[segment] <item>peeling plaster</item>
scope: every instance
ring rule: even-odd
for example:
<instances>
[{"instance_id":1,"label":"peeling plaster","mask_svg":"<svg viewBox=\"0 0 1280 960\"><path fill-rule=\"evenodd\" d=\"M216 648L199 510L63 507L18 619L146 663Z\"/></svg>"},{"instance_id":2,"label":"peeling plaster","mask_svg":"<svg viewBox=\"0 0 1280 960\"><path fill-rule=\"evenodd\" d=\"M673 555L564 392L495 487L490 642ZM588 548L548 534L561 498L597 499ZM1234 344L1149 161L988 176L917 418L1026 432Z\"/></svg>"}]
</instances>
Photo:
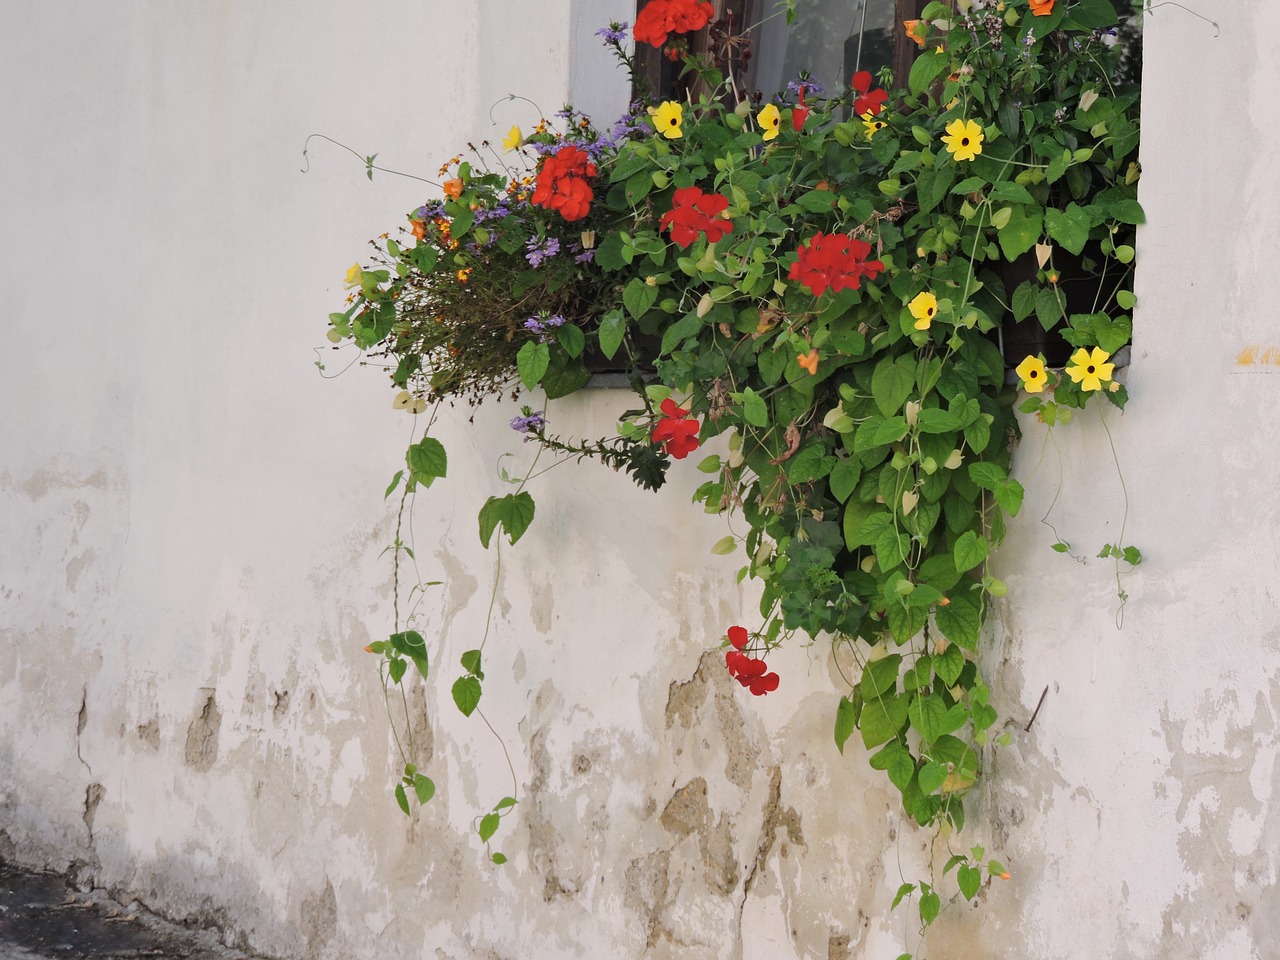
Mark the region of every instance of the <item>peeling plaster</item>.
<instances>
[{"instance_id":1,"label":"peeling plaster","mask_svg":"<svg viewBox=\"0 0 1280 960\"><path fill-rule=\"evenodd\" d=\"M982 656L1010 747L987 751L965 834L930 847L854 738L839 755L830 735L841 670L818 648L777 654L785 685L769 699L749 698L726 676L715 639L759 601L708 548L724 530L668 491L660 502L609 471L558 472L538 490L539 520L502 566L474 543L474 493L499 490L492 465L510 447L509 404L441 414L451 474L419 502L417 542L434 567L414 623L429 637L433 674L405 690L415 761L437 780L438 798L406 819L389 797L402 765L363 646L396 620L384 549L395 515L363 500L403 449L402 423L381 428L384 400L279 361L298 356L338 291L322 274L380 227L367 210L405 208L396 186L307 179L244 185L224 204L218 165L233 155L280 155L275 138L299 103L396 130L397 106L364 97L350 49L375 49L406 63L436 24L429 9L394 3L396 23L353 21L340 37L271 9L252 17L161 9L68 32L82 12L53 0L31 19L32 41L9 66L35 93L6 104L11 127L32 143L95 143L119 171L53 151L7 214L26 236L71 216L116 224L121 239L70 281L94 292L56 351L12 353L5 381L22 405L1 448L0 856L93 878L174 918L222 927L229 944L294 960L366 960L386 956L519 960L529 956L869 960L916 948L909 910L888 908L895 887L945 860L947 844L984 844L1014 875L945 913L923 946L929 955L1005 960L1266 960L1280 954L1277 580L1275 376L1238 374L1234 360L1251 344L1274 347L1270 316L1274 126L1276 9L1252 0L1222 18L1222 41L1172 9L1150 18L1144 152L1142 257L1130 407L1110 419L1131 497L1130 533L1149 558L1125 583L1132 597L1122 631L1115 629L1110 570L1049 553L1042 513L1088 553L1117 534L1121 493L1096 424L1055 433L1063 464L1035 465L1046 436L1031 424L1015 463L1029 496L995 562L1011 587ZM539 103L563 103L568 25L615 9L540 0L526 18L464 6L426 70L443 81L439 123L405 132L410 156L485 133L492 91L521 88ZM496 575L497 599L483 708L511 754L520 803L496 838L511 860L501 869L486 861L473 818L510 788L500 748L480 723L452 713L448 694L460 652L477 644ZM192 182L207 184L215 212L181 252L155 246L153 223ZM253 242L279 221L313 222L286 283L264 279ZM556 417L574 435L606 432L630 401L607 391L557 402ZM1185 105L1202 75L1214 76L1222 109L1205 118L1205 150L1185 152ZM37 315L47 290L13 283L16 313ZM228 276L261 311L226 311ZM152 146L183 142L191 164L160 162ZM671 486L698 482L695 464L674 464ZM46 385L76 382L74 406ZM1024 729L1044 687L1051 690L1031 730ZM118 278L145 275L155 283L127 289ZM528 75L530 51L551 68ZM136 191L111 186L132 169ZM191 322L171 323L176 301Z\"/></svg>"},{"instance_id":2,"label":"peeling plaster","mask_svg":"<svg viewBox=\"0 0 1280 960\"><path fill-rule=\"evenodd\" d=\"M218 756L218 741L222 720L222 716L216 704L216 691L210 688L200 691L205 698L199 712L188 727L184 756L187 764L198 771L207 771L212 767Z\"/></svg>"}]
</instances>

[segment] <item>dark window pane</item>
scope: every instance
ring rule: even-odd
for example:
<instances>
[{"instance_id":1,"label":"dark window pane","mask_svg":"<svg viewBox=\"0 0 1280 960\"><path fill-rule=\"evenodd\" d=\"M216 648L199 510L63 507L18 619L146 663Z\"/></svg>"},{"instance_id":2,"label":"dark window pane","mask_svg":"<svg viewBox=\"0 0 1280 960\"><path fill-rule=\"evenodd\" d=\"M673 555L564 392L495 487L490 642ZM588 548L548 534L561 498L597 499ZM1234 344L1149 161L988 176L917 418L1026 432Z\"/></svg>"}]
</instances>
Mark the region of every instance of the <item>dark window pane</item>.
<instances>
[{"instance_id":1,"label":"dark window pane","mask_svg":"<svg viewBox=\"0 0 1280 960\"><path fill-rule=\"evenodd\" d=\"M847 83L856 69L875 71L891 64L893 46L894 0L866 0L865 4L848 0L797 0L798 21L789 28L781 15L771 16L776 10L774 3L752 0L748 23L761 23L753 32L753 72L748 83L768 95L783 88L804 70L830 92Z\"/></svg>"}]
</instances>

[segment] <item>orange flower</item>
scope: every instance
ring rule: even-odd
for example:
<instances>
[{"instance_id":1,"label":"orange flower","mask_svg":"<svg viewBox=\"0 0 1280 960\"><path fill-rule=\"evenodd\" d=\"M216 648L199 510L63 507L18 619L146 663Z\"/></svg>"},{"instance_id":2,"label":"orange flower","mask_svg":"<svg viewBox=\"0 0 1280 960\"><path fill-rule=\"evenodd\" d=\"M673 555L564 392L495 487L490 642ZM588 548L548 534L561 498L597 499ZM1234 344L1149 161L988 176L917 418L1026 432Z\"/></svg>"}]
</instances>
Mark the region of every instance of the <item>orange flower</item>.
<instances>
[{"instance_id":1,"label":"orange flower","mask_svg":"<svg viewBox=\"0 0 1280 960\"><path fill-rule=\"evenodd\" d=\"M1030 0L1030 5L1031 11L1034 16L1047 16L1051 14L1053 10L1055 0Z\"/></svg>"},{"instance_id":2,"label":"orange flower","mask_svg":"<svg viewBox=\"0 0 1280 960\"><path fill-rule=\"evenodd\" d=\"M418 240L424 240L426 237L426 222L421 220L411 220L413 237Z\"/></svg>"},{"instance_id":3,"label":"orange flower","mask_svg":"<svg viewBox=\"0 0 1280 960\"><path fill-rule=\"evenodd\" d=\"M807 355L797 355L797 361L800 367L808 371L809 375L816 375L820 356L817 349L811 349Z\"/></svg>"},{"instance_id":4,"label":"orange flower","mask_svg":"<svg viewBox=\"0 0 1280 960\"><path fill-rule=\"evenodd\" d=\"M459 282L464 283L468 281L471 270L471 268L464 268L456 271L456 277Z\"/></svg>"},{"instance_id":5,"label":"orange flower","mask_svg":"<svg viewBox=\"0 0 1280 960\"><path fill-rule=\"evenodd\" d=\"M453 199L457 199L461 194L463 190L463 181L458 178L454 178L445 181L443 185L443 190L445 195Z\"/></svg>"},{"instance_id":6,"label":"orange flower","mask_svg":"<svg viewBox=\"0 0 1280 960\"><path fill-rule=\"evenodd\" d=\"M921 20L907 20L903 21L906 34L909 38L917 43L922 49L925 45L925 38L922 31L918 30ZM1048 1L1052 6L1052 0ZM1032 0L1033 4L1036 0Z\"/></svg>"}]
</instances>

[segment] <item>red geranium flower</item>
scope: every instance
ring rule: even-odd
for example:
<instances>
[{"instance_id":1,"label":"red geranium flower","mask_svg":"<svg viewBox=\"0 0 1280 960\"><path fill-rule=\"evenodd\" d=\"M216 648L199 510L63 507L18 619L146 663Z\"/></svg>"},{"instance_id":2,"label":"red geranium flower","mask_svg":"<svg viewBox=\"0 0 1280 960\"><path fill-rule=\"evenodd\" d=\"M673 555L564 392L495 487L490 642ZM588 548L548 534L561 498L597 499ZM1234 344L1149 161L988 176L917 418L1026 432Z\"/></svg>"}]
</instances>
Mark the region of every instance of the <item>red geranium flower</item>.
<instances>
[{"instance_id":1,"label":"red geranium flower","mask_svg":"<svg viewBox=\"0 0 1280 960\"><path fill-rule=\"evenodd\" d=\"M731 626L727 632L727 637L732 646L739 651L748 644L749 638L748 632L744 627L738 626Z\"/></svg>"},{"instance_id":2,"label":"red geranium flower","mask_svg":"<svg viewBox=\"0 0 1280 960\"><path fill-rule=\"evenodd\" d=\"M762 696L777 689L780 682L780 677L775 671L754 679L743 685L747 687L754 696Z\"/></svg>"},{"instance_id":3,"label":"red geranium flower","mask_svg":"<svg viewBox=\"0 0 1280 960\"><path fill-rule=\"evenodd\" d=\"M754 695L761 696L778 688L780 681L778 673L770 673L764 660L751 658L736 650L726 651L726 666L731 676Z\"/></svg>"},{"instance_id":4,"label":"red geranium flower","mask_svg":"<svg viewBox=\"0 0 1280 960\"><path fill-rule=\"evenodd\" d=\"M888 97L887 93L884 89L870 90L873 75L868 71L858 71L851 80L851 87L861 95L854 100L853 113L860 118L866 114L875 115L881 112Z\"/></svg>"},{"instance_id":5,"label":"red geranium flower","mask_svg":"<svg viewBox=\"0 0 1280 960\"><path fill-rule=\"evenodd\" d=\"M567 145L543 159L531 200L533 204L558 211L567 222L584 218L589 212L594 195L588 180L597 176L597 169L587 153L572 145Z\"/></svg>"},{"instance_id":6,"label":"red geranium flower","mask_svg":"<svg viewBox=\"0 0 1280 960\"><path fill-rule=\"evenodd\" d=\"M801 130L810 111L804 101L805 88L803 84L799 88L797 105L793 108L792 115L792 121L794 130L798 132Z\"/></svg>"},{"instance_id":7,"label":"red geranium flower","mask_svg":"<svg viewBox=\"0 0 1280 960\"><path fill-rule=\"evenodd\" d=\"M597 169L589 155L574 145L561 146L555 153L544 157L538 175L540 184L543 179L554 180L566 176L576 176L586 178L594 178L597 174Z\"/></svg>"},{"instance_id":8,"label":"red geranium flower","mask_svg":"<svg viewBox=\"0 0 1280 960\"><path fill-rule=\"evenodd\" d=\"M557 210L566 221L575 221L586 217L590 209L590 204L594 196L591 188L584 179L574 176L566 176L554 182L551 196L546 204L550 209Z\"/></svg>"},{"instance_id":9,"label":"red geranium flower","mask_svg":"<svg viewBox=\"0 0 1280 960\"><path fill-rule=\"evenodd\" d=\"M714 7L706 0L652 0L638 13L633 33L637 42L646 42L655 47L662 47L667 41L669 34L685 33L701 29L714 16Z\"/></svg>"},{"instance_id":10,"label":"red geranium flower","mask_svg":"<svg viewBox=\"0 0 1280 960\"><path fill-rule=\"evenodd\" d=\"M683 459L699 446L698 434L701 424L695 419L687 419L689 411L678 407L669 397L659 405L664 415L652 432L652 442L662 443L666 452L675 459Z\"/></svg>"},{"instance_id":11,"label":"red geranium flower","mask_svg":"<svg viewBox=\"0 0 1280 960\"><path fill-rule=\"evenodd\" d=\"M661 443L668 454L676 459L683 459L699 446L698 432L701 426L697 420L687 419L689 411L678 407L669 397L661 403L661 409L665 415L654 428L652 435L653 442Z\"/></svg>"},{"instance_id":12,"label":"red geranium flower","mask_svg":"<svg viewBox=\"0 0 1280 960\"><path fill-rule=\"evenodd\" d=\"M846 288L859 289L862 276L872 279L885 268L883 262L865 260L871 251L870 243L844 234L828 235L819 232L797 250L797 259L791 266L788 279L797 280L816 296L821 296L828 288L837 292Z\"/></svg>"},{"instance_id":13,"label":"red geranium flower","mask_svg":"<svg viewBox=\"0 0 1280 960\"><path fill-rule=\"evenodd\" d=\"M681 247L687 247L695 241L699 233L704 233L711 243L732 232L732 223L719 217L729 204L728 198L720 194L707 194L695 186L676 190L673 196L673 207L660 219L660 229L670 229L671 239Z\"/></svg>"}]
</instances>

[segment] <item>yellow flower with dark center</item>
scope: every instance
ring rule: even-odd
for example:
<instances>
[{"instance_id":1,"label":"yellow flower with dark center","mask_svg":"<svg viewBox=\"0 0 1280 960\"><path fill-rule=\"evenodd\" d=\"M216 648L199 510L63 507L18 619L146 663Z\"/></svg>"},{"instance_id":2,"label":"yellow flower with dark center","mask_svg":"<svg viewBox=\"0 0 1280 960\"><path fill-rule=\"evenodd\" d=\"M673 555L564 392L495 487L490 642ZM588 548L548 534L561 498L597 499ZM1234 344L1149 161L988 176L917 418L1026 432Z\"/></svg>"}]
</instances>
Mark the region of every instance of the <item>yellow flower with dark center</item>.
<instances>
[{"instance_id":1,"label":"yellow flower with dark center","mask_svg":"<svg viewBox=\"0 0 1280 960\"><path fill-rule=\"evenodd\" d=\"M653 120L656 130L668 139L676 139L682 137L681 125L682 121L682 105L675 101L665 101L653 112Z\"/></svg>"},{"instance_id":2,"label":"yellow flower with dark center","mask_svg":"<svg viewBox=\"0 0 1280 960\"><path fill-rule=\"evenodd\" d=\"M1073 382L1080 384L1083 391L1096 391L1102 389L1102 382L1112 380L1114 364L1106 362L1110 355L1099 347L1094 347L1090 352L1081 347L1071 357L1071 365L1067 366L1065 371Z\"/></svg>"},{"instance_id":3,"label":"yellow flower with dark center","mask_svg":"<svg viewBox=\"0 0 1280 960\"><path fill-rule=\"evenodd\" d=\"M768 103L760 110L757 116L757 121L761 128L763 140L768 141L775 139L778 135L780 124L780 111L774 103Z\"/></svg>"},{"instance_id":4,"label":"yellow flower with dark center","mask_svg":"<svg viewBox=\"0 0 1280 960\"><path fill-rule=\"evenodd\" d=\"M928 330L937 311L937 297L931 293L927 291L920 293L908 303L908 309L915 319L914 328L918 330Z\"/></svg>"},{"instance_id":5,"label":"yellow flower with dark center","mask_svg":"<svg viewBox=\"0 0 1280 960\"><path fill-rule=\"evenodd\" d=\"M518 125L513 125L507 135L502 142L503 150L510 151L519 148L525 141Z\"/></svg>"},{"instance_id":6,"label":"yellow flower with dark center","mask_svg":"<svg viewBox=\"0 0 1280 960\"><path fill-rule=\"evenodd\" d=\"M1043 391L1047 381L1046 365L1041 357L1029 355L1014 370L1020 379L1023 387L1029 393L1039 393Z\"/></svg>"},{"instance_id":7,"label":"yellow flower with dark center","mask_svg":"<svg viewBox=\"0 0 1280 960\"><path fill-rule=\"evenodd\" d=\"M868 139L872 138L878 131L887 125L884 120L876 119L871 113L865 113L861 118L864 126L867 132Z\"/></svg>"},{"instance_id":8,"label":"yellow flower with dark center","mask_svg":"<svg viewBox=\"0 0 1280 960\"><path fill-rule=\"evenodd\" d=\"M984 139L982 128L976 121L956 119L946 126L946 135L941 138L956 161L971 161L983 151L981 145Z\"/></svg>"}]
</instances>

